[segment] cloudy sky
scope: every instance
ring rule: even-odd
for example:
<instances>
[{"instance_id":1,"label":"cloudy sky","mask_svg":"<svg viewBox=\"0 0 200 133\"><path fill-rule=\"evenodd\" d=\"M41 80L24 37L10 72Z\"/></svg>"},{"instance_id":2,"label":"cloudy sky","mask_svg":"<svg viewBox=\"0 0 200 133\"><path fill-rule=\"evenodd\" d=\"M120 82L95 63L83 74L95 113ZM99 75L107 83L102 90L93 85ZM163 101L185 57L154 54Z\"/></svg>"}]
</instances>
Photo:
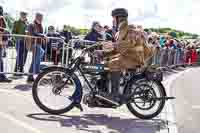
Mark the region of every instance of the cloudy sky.
<instances>
[{"instance_id":1,"label":"cloudy sky","mask_svg":"<svg viewBox=\"0 0 200 133\"><path fill-rule=\"evenodd\" d=\"M84 28L85 27L90 28L91 22L95 20L100 21L102 25L106 24L111 25L112 19L110 16L110 13L113 8L119 7L123 7L128 9L129 13L129 19L130 23L139 24L143 25L145 27L169 27L200 34L200 16L199 14L200 0L0 0L0 4L4 6L5 10L11 14L16 17L20 10L25 10L29 12L29 16L33 16L34 13L38 11L45 13L45 24L51 24L56 26L60 26L64 24L69 24L75 26Z\"/></svg>"}]
</instances>

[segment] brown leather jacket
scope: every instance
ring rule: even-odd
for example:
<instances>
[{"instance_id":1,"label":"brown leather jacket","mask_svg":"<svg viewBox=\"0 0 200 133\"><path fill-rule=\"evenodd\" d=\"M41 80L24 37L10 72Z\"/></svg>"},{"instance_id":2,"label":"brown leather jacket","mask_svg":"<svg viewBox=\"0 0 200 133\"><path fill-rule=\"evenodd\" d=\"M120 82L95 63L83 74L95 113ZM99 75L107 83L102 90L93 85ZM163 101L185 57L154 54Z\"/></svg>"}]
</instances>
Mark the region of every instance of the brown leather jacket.
<instances>
[{"instance_id":1,"label":"brown leather jacket","mask_svg":"<svg viewBox=\"0 0 200 133\"><path fill-rule=\"evenodd\" d=\"M128 22L123 21L125 22L120 23L119 28L119 36L117 42L116 41L117 46L111 53L113 53L109 55L109 61L106 61L106 65L110 68L111 71L122 71L128 69L133 69L139 66L144 66L145 64L145 60L146 60L153 55L153 48L151 48L147 46L144 38L142 37L138 39L132 40L130 40L128 36L129 34L129 27Z\"/></svg>"}]
</instances>

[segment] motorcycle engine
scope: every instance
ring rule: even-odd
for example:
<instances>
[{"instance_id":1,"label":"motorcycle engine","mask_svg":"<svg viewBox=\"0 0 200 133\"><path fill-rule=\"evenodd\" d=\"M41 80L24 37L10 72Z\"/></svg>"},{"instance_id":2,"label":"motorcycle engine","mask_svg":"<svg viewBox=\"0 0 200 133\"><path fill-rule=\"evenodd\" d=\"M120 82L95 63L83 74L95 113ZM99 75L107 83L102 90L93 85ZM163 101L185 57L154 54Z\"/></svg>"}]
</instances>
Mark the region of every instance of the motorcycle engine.
<instances>
[{"instance_id":1,"label":"motorcycle engine","mask_svg":"<svg viewBox=\"0 0 200 133\"><path fill-rule=\"evenodd\" d=\"M108 84L106 79L105 78L101 78L96 81L96 85L98 89L98 91L106 93L108 92L108 85L107 87Z\"/></svg>"},{"instance_id":2,"label":"motorcycle engine","mask_svg":"<svg viewBox=\"0 0 200 133\"><path fill-rule=\"evenodd\" d=\"M90 82L93 88L95 88L97 92L100 91L101 91L101 92L106 90L107 87L106 86L107 83L105 82L107 82L106 79L103 78L99 75L95 76L93 76L90 80Z\"/></svg>"}]
</instances>

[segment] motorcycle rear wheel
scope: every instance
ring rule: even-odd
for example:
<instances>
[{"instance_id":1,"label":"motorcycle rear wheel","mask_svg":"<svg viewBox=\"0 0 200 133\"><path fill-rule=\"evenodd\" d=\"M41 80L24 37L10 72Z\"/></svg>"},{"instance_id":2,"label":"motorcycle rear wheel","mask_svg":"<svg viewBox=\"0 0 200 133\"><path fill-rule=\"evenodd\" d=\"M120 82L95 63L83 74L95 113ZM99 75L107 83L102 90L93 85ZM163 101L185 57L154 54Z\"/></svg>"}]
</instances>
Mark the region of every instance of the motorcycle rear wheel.
<instances>
[{"instance_id":1,"label":"motorcycle rear wheel","mask_svg":"<svg viewBox=\"0 0 200 133\"><path fill-rule=\"evenodd\" d=\"M136 106L136 102L135 101L133 102L129 102L127 105L127 107L132 114L137 117L141 119L146 119L146 120L154 118L158 116L162 111L165 105L165 100L163 99L159 100L153 100L154 103L153 103L151 107L144 109L146 108L138 108L140 107ZM152 90L151 89L151 94L152 98L160 97L164 97L166 96L165 89L161 82L155 81L151 81L144 79L137 82L131 84L133 85L129 85L131 86L138 86L135 88L129 88L128 90L132 89L134 91L137 87L141 85L142 86L147 86L147 84L152 83L156 86L157 86L157 90L158 92L159 93L155 94L155 90L156 88L152 86L152 87L149 87L149 89L151 88ZM149 113L157 104L159 106L151 113ZM140 97L141 101L145 101L141 98ZM143 97L142 95L141 97ZM142 112L143 111L145 112Z\"/></svg>"}]
</instances>

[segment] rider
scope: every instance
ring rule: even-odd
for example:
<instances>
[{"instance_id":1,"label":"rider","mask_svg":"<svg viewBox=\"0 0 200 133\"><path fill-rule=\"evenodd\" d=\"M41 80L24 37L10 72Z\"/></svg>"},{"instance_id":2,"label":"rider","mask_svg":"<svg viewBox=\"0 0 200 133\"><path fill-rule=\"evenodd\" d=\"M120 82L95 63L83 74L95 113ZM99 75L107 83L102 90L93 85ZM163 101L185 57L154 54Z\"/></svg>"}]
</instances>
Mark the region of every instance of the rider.
<instances>
[{"instance_id":1,"label":"rider","mask_svg":"<svg viewBox=\"0 0 200 133\"><path fill-rule=\"evenodd\" d=\"M139 30L137 31L135 26L133 25L128 25L128 12L126 9L122 8L117 8L112 11L113 22L114 26L118 32L116 35L116 42L112 43L113 48L114 49L108 52L104 51L104 55L108 57L108 61L107 59L105 64L110 70L111 88L111 92L108 97L108 98L113 101L118 102L124 97L120 95L119 91L119 87L120 73L125 70L130 69L135 69L139 66L144 65L145 62L144 62L146 58L152 54L152 49L149 49L145 47L145 39L143 35L143 31Z\"/></svg>"}]
</instances>

